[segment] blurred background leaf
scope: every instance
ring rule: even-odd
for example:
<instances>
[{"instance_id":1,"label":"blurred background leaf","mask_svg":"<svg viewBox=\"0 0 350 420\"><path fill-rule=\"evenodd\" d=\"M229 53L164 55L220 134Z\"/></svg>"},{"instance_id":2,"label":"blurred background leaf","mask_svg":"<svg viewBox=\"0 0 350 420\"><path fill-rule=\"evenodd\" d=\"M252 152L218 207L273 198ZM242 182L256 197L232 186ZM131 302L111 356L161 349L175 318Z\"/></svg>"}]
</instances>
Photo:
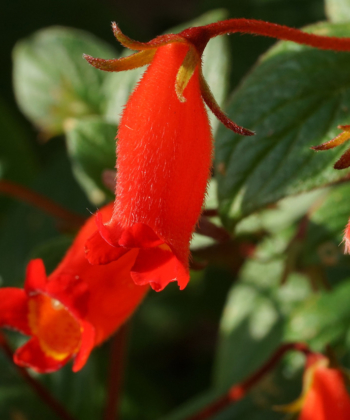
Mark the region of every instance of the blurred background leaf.
<instances>
[{"instance_id":1,"label":"blurred background leaf","mask_svg":"<svg viewBox=\"0 0 350 420\"><path fill-rule=\"evenodd\" d=\"M325 0L325 2L326 14L329 20L333 22L345 22L350 21L350 1L348 0Z\"/></svg>"},{"instance_id":2,"label":"blurred background leaf","mask_svg":"<svg viewBox=\"0 0 350 420\"><path fill-rule=\"evenodd\" d=\"M68 154L72 162L72 168L77 180L87 195L90 201L96 205L103 203L108 198L113 199L113 194L105 185L103 181L103 175L106 170L114 170L116 162L116 126L106 122L99 117L91 117L86 119L76 120L71 119L66 126L67 131L66 138Z\"/></svg>"},{"instance_id":3,"label":"blurred background leaf","mask_svg":"<svg viewBox=\"0 0 350 420\"><path fill-rule=\"evenodd\" d=\"M89 115L100 115L103 111L106 102L101 89L105 74L97 71L86 63L82 57L83 53L104 58L111 58L116 56L115 50L92 35L75 29L59 27L50 27L42 30L17 44L13 52L14 68L13 76L16 99L23 113L37 126L43 138L49 138L55 135L63 133L65 121L69 118L76 118Z\"/></svg>"}]
</instances>

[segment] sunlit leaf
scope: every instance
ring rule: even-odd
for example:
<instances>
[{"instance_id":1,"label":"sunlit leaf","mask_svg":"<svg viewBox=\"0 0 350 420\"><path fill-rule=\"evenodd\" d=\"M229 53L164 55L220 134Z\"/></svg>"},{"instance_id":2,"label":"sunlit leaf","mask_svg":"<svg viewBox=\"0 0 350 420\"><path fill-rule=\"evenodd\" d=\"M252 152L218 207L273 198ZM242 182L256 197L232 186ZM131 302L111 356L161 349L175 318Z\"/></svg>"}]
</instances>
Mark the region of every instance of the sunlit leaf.
<instances>
[{"instance_id":1,"label":"sunlit leaf","mask_svg":"<svg viewBox=\"0 0 350 420\"><path fill-rule=\"evenodd\" d=\"M350 21L350 4L349 0L325 0L325 7L327 16L330 21L335 22L343 22Z\"/></svg>"},{"instance_id":2,"label":"sunlit leaf","mask_svg":"<svg viewBox=\"0 0 350 420\"><path fill-rule=\"evenodd\" d=\"M39 31L33 35L21 41L16 45L13 53L14 65L14 84L16 99L22 111L38 128L45 138L62 133L66 119L90 115L101 115L105 105L105 98L101 88L103 82L106 77L105 73L99 71L88 65L82 57L83 53L106 58L111 58L117 56L114 49L88 33L74 29L59 27L51 27Z\"/></svg>"},{"instance_id":3,"label":"sunlit leaf","mask_svg":"<svg viewBox=\"0 0 350 420\"><path fill-rule=\"evenodd\" d=\"M242 125L257 132L256 136L247 138L240 137L223 128L219 129L216 145L216 169L221 214L226 225L232 227L237 220L284 197L327 185L345 177L350 171L334 171L333 165L343 152L345 148L317 153L309 148L330 139L338 134L337 125L349 123L350 97L350 75L347 70L350 65L350 54L320 51L291 43L281 42L270 50L246 78L233 96L226 111L233 120ZM350 36L350 24L330 24L324 23L312 27L307 30L324 35Z\"/></svg>"},{"instance_id":4,"label":"sunlit leaf","mask_svg":"<svg viewBox=\"0 0 350 420\"><path fill-rule=\"evenodd\" d=\"M66 135L68 153L73 165L73 171L78 181L87 194L91 202L97 205L105 201L107 196L112 196L111 191L104 186L103 177L104 171L115 169L116 153L116 143L115 139L116 133L116 126L96 117L82 120L71 120Z\"/></svg>"}]
</instances>

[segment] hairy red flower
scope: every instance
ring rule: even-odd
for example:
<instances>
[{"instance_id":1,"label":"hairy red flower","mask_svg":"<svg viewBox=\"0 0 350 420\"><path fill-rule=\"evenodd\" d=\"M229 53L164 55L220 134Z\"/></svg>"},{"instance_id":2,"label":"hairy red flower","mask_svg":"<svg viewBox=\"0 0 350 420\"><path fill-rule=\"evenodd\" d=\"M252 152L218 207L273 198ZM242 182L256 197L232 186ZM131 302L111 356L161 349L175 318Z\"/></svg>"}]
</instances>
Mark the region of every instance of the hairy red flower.
<instances>
[{"instance_id":1,"label":"hairy red flower","mask_svg":"<svg viewBox=\"0 0 350 420\"><path fill-rule=\"evenodd\" d=\"M291 412L300 411L298 420L327 420L331 419L344 420L350 420L350 397L345 386L343 374L340 370L328 367L329 361L325 358L321 358L308 366L304 374L304 383L302 396L295 402L284 408L287 411Z\"/></svg>"},{"instance_id":2,"label":"hairy red flower","mask_svg":"<svg viewBox=\"0 0 350 420\"><path fill-rule=\"evenodd\" d=\"M117 37L125 46L142 51L121 60L103 60L86 57L90 63L105 70L117 70L136 67L151 62L141 81L131 96L124 111L118 131L116 199L112 219L104 225L101 216L97 214L98 232L87 241L87 257L92 264L106 264L133 249L137 249L137 256L130 275L138 285L150 284L154 290L162 290L170 281L177 281L182 290L189 281L189 243L202 208L206 188L210 173L212 154L212 136L203 96L229 126L245 134L251 133L235 125L223 115L212 97L201 73L201 51L183 36L168 36L161 42L142 44L128 39L115 27Z\"/></svg>"},{"instance_id":3,"label":"hairy red flower","mask_svg":"<svg viewBox=\"0 0 350 420\"><path fill-rule=\"evenodd\" d=\"M178 34L163 35L147 43L134 41L122 34L117 25L113 24L114 33L122 45L138 52L122 59L106 60L84 55L88 62L99 69L107 71L122 71L151 64L132 94L124 110L118 131L116 199L112 219L105 224L101 216L97 214L98 231L86 243L87 257L92 264L106 264L121 257L132 249L138 250L135 261L130 274L137 285L150 284L154 290L162 290L170 281L177 281L182 290L189 280L189 242L200 214L210 172L212 149L212 136L204 102L224 125L238 134L250 135L254 133L235 124L219 108L203 76L201 68L201 56L208 41L218 35L237 32L248 32L297 42L325 49L350 50L350 40L318 36L286 27L259 21L240 19L232 19L201 27L189 28Z\"/></svg>"},{"instance_id":4,"label":"hairy red flower","mask_svg":"<svg viewBox=\"0 0 350 420\"><path fill-rule=\"evenodd\" d=\"M24 289L14 288L0 288L0 326L10 327L30 336L30 340L15 352L14 361L19 365L32 368L41 373L54 371L60 368L73 357L74 359L73 371L77 371L84 366L93 347L105 340L130 316L147 292L148 287L136 286L130 276L130 270L134 262L135 256L132 252L108 266L91 266L86 259L84 253L84 243L95 229L94 217L90 217L79 233L62 261L52 274L46 276L44 264L40 259L33 260L28 264ZM112 206L108 205L101 210L102 215L110 217L112 213Z\"/></svg>"}]
</instances>

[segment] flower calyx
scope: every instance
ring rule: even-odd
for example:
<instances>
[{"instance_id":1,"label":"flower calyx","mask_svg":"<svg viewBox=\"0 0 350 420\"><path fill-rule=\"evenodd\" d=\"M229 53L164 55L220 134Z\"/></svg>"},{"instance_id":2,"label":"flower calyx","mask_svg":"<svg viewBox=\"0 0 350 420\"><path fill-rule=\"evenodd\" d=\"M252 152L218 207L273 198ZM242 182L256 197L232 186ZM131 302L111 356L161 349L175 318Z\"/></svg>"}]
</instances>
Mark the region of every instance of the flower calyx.
<instances>
[{"instance_id":1,"label":"flower calyx","mask_svg":"<svg viewBox=\"0 0 350 420\"><path fill-rule=\"evenodd\" d=\"M341 145L350 139L350 125L340 125L337 127L343 131L339 135L332 139L320 145L311 147L314 151L322 151L332 149L336 147ZM350 147L340 158L334 165L334 168L338 170L345 169L350 167Z\"/></svg>"},{"instance_id":2,"label":"flower calyx","mask_svg":"<svg viewBox=\"0 0 350 420\"><path fill-rule=\"evenodd\" d=\"M178 34L168 34L159 36L148 42L140 42L133 40L122 33L120 29L114 21L112 27L116 39L125 47L138 52L118 59L112 59L108 60L97 58L84 54L83 56L92 66L103 71L116 72L134 69L142 67L151 63L158 49L172 43L179 43L188 45L188 51L178 71L174 85L176 94L180 102L186 102L186 98L184 94L185 90L195 71L199 71L200 90L203 101L218 119L229 129L240 135L250 136L255 134L255 133L238 125L228 118L216 101L203 75L201 58L206 45L211 37L205 26L190 28L185 30Z\"/></svg>"}]
</instances>

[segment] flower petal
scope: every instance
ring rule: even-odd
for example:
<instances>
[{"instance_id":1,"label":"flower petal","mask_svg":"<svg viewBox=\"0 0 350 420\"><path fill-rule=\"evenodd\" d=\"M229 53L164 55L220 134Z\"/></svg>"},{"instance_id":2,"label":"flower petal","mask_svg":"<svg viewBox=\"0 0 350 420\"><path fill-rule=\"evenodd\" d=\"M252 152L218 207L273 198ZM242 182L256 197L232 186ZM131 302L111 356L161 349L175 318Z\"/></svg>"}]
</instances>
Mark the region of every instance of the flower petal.
<instances>
[{"instance_id":1,"label":"flower petal","mask_svg":"<svg viewBox=\"0 0 350 420\"><path fill-rule=\"evenodd\" d=\"M28 297L23 289L15 288L2 288L0 291L0 326L4 327L8 327L19 331L27 335L31 334L28 322L27 313L28 315Z\"/></svg>"},{"instance_id":2,"label":"flower petal","mask_svg":"<svg viewBox=\"0 0 350 420\"><path fill-rule=\"evenodd\" d=\"M45 289L47 283L47 279L45 267L43 261L40 259L35 259L30 261L27 267L26 274L26 278L24 286L25 291L29 295L34 293L41 292Z\"/></svg>"},{"instance_id":3,"label":"flower petal","mask_svg":"<svg viewBox=\"0 0 350 420\"><path fill-rule=\"evenodd\" d=\"M171 281L177 281L181 290L185 288L189 280L189 273L176 257L173 252L156 247L158 248L144 249L140 249L139 254L131 271L131 276L137 285L142 285L149 284L156 291L162 291Z\"/></svg>"},{"instance_id":4,"label":"flower petal","mask_svg":"<svg viewBox=\"0 0 350 420\"><path fill-rule=\"evenodd\" d=\"M121 246L129 248L151 248L156 247L164 243L164 241L158 237L154 231L150 227L145 224L141 223L136 223L130 227L123 230L118 243Z\"/></svg>"},{"instance_id":5,"label":"flower petal","mask_svg":"<svg viewBox=\"0 0 350 420\"><path fill-rule=\"evenodd\" d=\"M82 331L81 344L80 349L74 361L72 370L75 372L79 371L85 364L94 346L95 342L95 330L92 325L88 322L83 321L82 326L83 330Z\"/></svg>"},{"instance_id":6,"label":"flower petal","mask_svg":"<svg viewBox=\"0 0 350 420\"><path fill-rule=\"evenodd\" d=\"M68 309L68 310L73 316L79 320L84 318L88 310L88 304L90 292L87 283L80 279L78 275L75 275L62 273L50 279L47 285L45 292L50 297L55 299Z\"/></svg>"},{"instance_id":7,"label":"flower petal","mask_svg":"<svg viewBox=\"0 0 350 420\"><path fill-rule=\"evenodd\" d=\"M24 367L29 367L39 373L46 373L53 372L61 368L70 358L70 356L63 360L59 361L49 357L44 353L40 346L37 338L32 338L25 344L16 351L14 355L14 362L18 365Z\"/></svg>"},{"instance_id":8,"label":"flower petal","mask_svg":"<svg viewBox=\"0 0 350 420\"><path fill-rule=\"evenodd\" d=\"M85 247L85 253L86 257L90 264L97 265L104 265L116 260L129 251L130 250L120 247L115 247L106 242L101 236L100 232L96 231L86 242Z\"/></svg>"}]
</instances>

